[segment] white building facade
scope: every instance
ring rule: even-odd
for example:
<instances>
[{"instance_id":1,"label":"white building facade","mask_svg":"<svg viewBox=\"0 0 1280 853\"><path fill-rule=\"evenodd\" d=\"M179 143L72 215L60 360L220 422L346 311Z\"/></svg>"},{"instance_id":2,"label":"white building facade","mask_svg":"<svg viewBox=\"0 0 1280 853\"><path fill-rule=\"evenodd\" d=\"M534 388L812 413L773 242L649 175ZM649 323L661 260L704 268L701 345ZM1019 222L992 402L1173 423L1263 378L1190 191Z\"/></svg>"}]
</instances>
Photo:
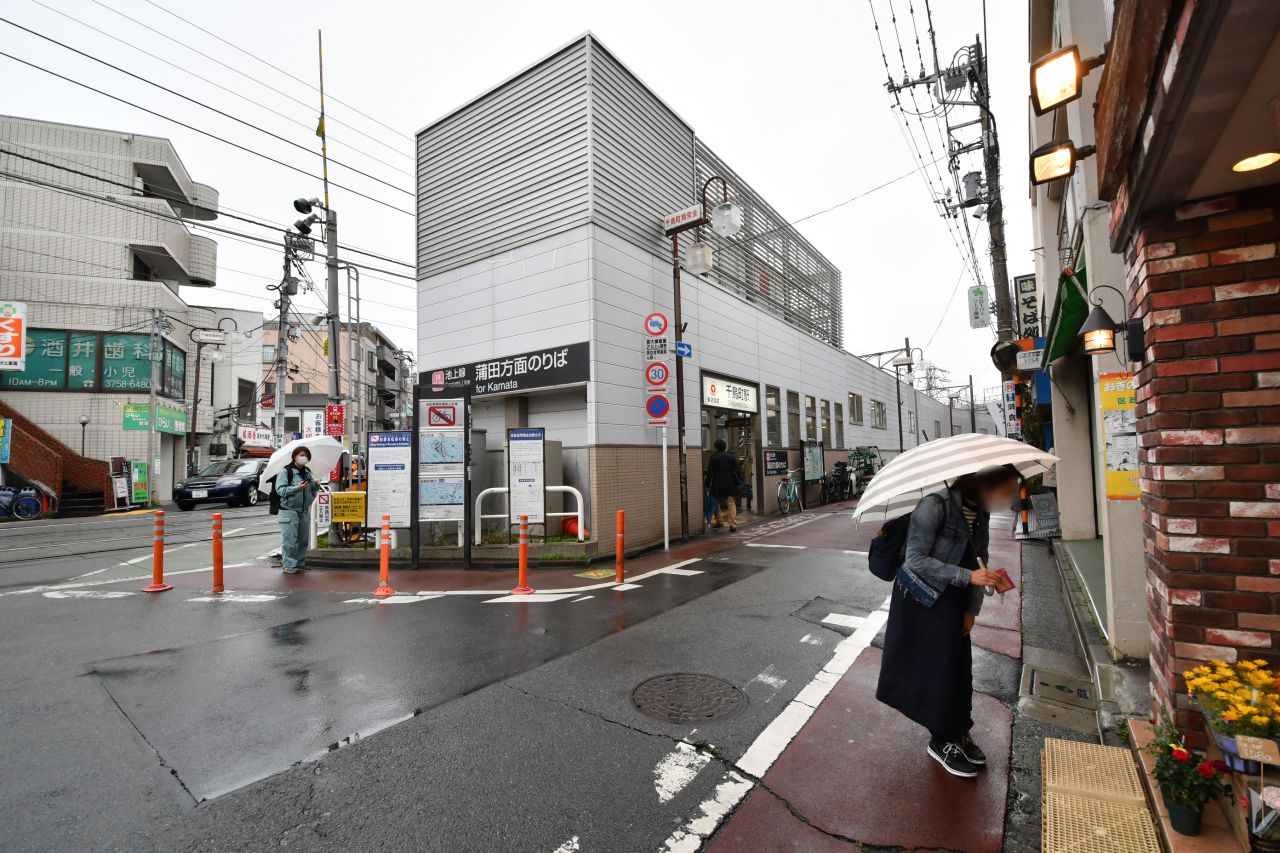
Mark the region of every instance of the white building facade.
<instances>
[{"instance_id":1,"label":"white building facade","mask_svg":"<svg viewBox=\"0 0 1280 853\"><path fill-rule=\"evenodd\" d=\"M773 511L779 468L799 468L804 442L822 442L827 469L857 446L876 446L888 456L899 450L899 417L905 448L953 430L953 410L844 350L840 272L699 140L689 126L588 34L419 132L419 380L428 384L435 372L466 376L472 386L476 428L485 429L490 453L501 453L507 428L541 427L564 447L564 481L586 493L594 536L610 543L615 509L626 509L629 545L661 539L661 430L646 415L646 316L655 311L674 319L672 242L663 236L662 216L691 206L708 177L720 175L747 216L744 233L728 241L703 230L715 250L715 269L705 277L682 272L683 339L694 349L683 365L692 529L702 528L702 461L716 439L724 438L743 461L755 512ZM670 415L668 475L673 529L679 531L675 412ZM954 409L954 431L996 430L987 413ZM687 231L679 240L682 256L694 237Z\"/></svg>"}]
</instances>

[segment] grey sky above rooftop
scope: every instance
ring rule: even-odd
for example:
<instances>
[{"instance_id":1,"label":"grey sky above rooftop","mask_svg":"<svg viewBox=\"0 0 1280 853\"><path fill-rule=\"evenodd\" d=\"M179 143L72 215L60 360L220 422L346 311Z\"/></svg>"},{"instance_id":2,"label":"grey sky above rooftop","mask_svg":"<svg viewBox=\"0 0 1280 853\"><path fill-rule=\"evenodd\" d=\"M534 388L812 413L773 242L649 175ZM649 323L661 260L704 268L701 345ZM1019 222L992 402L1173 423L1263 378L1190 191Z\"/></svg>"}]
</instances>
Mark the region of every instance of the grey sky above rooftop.
<instances>
[{"instance_id":1,"label":"grey sky above rooftop","mask_svg":"<svg viewBox=\"0 0 1280 853\"><path fill-rule=\"evenodd\" d=\"M689 3L658 13L652 4L615 2L347 3L269 4L232 0L216 5L174 1L172 11L305 81L316 82L316 28L323 28L331 155L412 191L412 133L589 29L782 214L793 220L818 212L912 170L917 165L891 113L880 52L867 0ZM938 331L926 354L960 382L972 371L978 391L999 382L986 354L994 335L968 327L965 288L972 283L920 176L915 175L798 226L801 233L843 270L846 348L856 354L899 346L905 334L921 347ZM4 16L319 151L312 129L319 110L315 91L142 0L81 0L53 5L62 15L31 0L13 0ZM169 137L194 179L217 187L224 207L285 224L293 221L292 198L319 193L318 182L92 92L0 57L7 85L0 112ZM1033 271L1026 172L1026 6L1015 0L990 0L988 11L991 82L1002 147L1010 275ZM8 26L5 51L319 174L319 159ZM269 308L265 286L279 277L279 252L219 237L219 287L192 297L203 303ZM334 189L342 243L413 261L413 218ZM412 281L381 281L374 272L363 277L364 318L378 324L400 347L415 348ZM942 63L984 30L980 0L935 0L931 5ZM412 198L333 166L331 178L411 211ZM906 63L914 76L919 66L907 0L894 0ZM873 0L893 66L900 67L887 0ZM985 223L970 219L984 282L991 282ZM913 0L923 52L931 65L922 0ZM321 308L318 293L300 299L303 314ZM970 154L961 171L980 168L979 156ZM225 219L218 224L254 232L253 226ZM117 42L70 19L101 29L129 44ZM312 264L312 278L323 280L323 266ZM216 86L165 63L185 66ZM243 100L259 101L287 118Z\"/></svg>"}]
</instances>

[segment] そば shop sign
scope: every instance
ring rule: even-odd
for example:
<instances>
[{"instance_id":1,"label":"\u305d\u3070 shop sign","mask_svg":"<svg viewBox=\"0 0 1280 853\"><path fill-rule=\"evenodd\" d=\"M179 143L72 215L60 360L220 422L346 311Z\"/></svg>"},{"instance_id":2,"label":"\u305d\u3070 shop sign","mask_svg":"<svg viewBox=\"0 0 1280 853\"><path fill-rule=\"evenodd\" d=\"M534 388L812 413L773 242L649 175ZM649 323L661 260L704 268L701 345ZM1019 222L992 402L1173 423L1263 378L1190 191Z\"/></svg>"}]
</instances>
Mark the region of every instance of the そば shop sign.
<instances>
[{"instance_id":1,"label":"\u305d\u3070 shop sign","mask_svg":"<svg viewBox=\"0 0 1280 853\"><path fill-rule=\"evenodd\" d=\"M734 410L754 413L758 411L757 390L755 386L729 380L716 376L704 374L702 378L703 392L703 405L709 407Z\"/></svg>"},{"instance_id":2,"label":"\u305d\u3070 shop sign","mask_svg":"<svg viewBox=\"0 0 1280 853\"><path fill-rule=\"evenodd\" d=\"M490 394L518 392L536 389L586 383L590 377L590 349L587 341L455 366L424 371L419 376L420 384L436 388L468 390L475 396Z\"/></svg>"}]
</instances>

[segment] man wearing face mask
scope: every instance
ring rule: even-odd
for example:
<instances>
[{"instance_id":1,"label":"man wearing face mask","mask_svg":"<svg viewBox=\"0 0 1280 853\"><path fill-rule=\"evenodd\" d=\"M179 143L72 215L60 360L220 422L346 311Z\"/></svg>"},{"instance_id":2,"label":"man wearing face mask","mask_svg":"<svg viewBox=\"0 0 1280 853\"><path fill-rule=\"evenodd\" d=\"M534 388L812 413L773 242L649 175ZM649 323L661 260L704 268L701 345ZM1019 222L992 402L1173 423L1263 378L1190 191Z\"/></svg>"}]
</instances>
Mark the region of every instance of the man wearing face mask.
<instances>
[{"instance_id":1,"label":"man wearing face mask","mask_svg":"<svg viewBox=\"0 0 1280 853\"><path fill-rule=\"evenodd\" d=\"M281 528L283 569L285 573L293 574L306 570L305 562L309 539L309 509L318 492L319 485L307 467L310 461L310 452L303 446L293 452L291 462L275 478L274 487L280 503L279 522Z\"/></svg>"}]
</instances>

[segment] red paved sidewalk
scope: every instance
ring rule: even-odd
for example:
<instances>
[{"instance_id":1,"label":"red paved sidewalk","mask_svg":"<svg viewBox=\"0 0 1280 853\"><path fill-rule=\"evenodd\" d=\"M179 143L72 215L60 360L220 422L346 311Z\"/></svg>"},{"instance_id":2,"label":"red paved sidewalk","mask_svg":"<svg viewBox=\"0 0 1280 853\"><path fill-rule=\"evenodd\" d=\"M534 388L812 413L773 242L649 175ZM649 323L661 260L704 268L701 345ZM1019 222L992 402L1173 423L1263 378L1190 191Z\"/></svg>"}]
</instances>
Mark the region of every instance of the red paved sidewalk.
<instances>
[{"instance_id":1,"label":"red paved sidewalk","mask_svg":"<svg viewBox=\"0 0 1280 853\"><path fill-rule=\"evenodd\" d=\"M899 847L909 850L958 850L970 853L995 853L1002 849L1011 752L1012 712L995 698L974 694L974 738L988 754L989 764L976 780L952 777L926 754L927 732L874 698L881 660L881 650L869 647L861 654L747 798L715 836L708 850L714 853L820 852L857 850L856 844ZM1020 597L1010 592L1002 604L998 598L988 599L975 634L975 644L1020 657ZM1013 541L1009 526L1003 519L992 522L991 567L1006 569L1020 587L1020 545Z\"/></svg>"}]
</instances>

